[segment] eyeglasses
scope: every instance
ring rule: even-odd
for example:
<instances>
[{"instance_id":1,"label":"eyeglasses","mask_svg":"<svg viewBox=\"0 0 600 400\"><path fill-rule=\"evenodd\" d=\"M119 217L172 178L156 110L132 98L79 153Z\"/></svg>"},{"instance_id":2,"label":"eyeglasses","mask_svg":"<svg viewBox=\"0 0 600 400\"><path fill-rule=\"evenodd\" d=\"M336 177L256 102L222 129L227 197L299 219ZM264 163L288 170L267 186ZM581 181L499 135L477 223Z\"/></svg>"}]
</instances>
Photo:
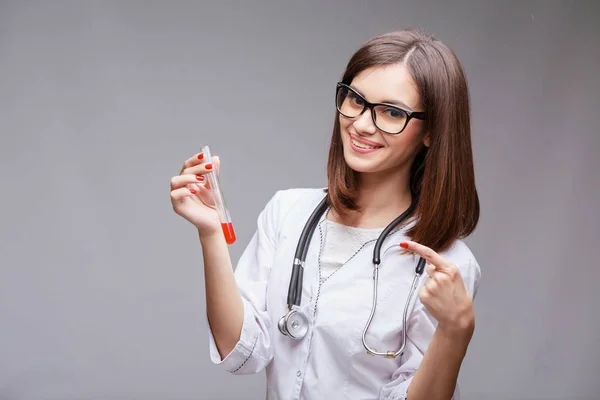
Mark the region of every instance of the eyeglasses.
<instances>
[{"instance_id":1,"label":"eyeglasses","mask_svg":"<svg viewBox=\"0 0 600 400\"><path fill-rule=\"evenodd\" d=\"M398 106L385 103L370 103L360 94L356 90L344 83L338 82L336 89L336 107L339 113L348 118L355 118L363 114L368 107L371 111L372 121L378 129L389 134L398 134L402 132L412 118L421 120L425 120L426 116L426 112L417 112L405 109Z\"/></svg>"}]
</instances>

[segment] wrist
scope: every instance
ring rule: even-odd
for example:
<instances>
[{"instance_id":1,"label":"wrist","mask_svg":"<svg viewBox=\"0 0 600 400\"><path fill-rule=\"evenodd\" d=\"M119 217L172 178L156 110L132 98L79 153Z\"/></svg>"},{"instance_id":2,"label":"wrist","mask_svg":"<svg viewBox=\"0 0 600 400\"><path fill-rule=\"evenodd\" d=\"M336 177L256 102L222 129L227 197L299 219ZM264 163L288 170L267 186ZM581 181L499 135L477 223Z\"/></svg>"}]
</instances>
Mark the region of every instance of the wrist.
<instances>
[{"instance_id":1,"label":"wrist","mask_svg":"<svg viewBox=\"0 0 600 400\"><path fill-rule=\"evenodd\" d=\"M199 239L200 241L203 246L206 245L216 244L222 241L224 242L225 240L223 233L221 231L211 232L202 232L198 229L198 233Z\"/></svg>"},{"instance_id":2,"label":"wrist","mask_svg":"<svg viewBox=\"0 0 600 400\"><path fill-rule=\"evenodd\" d=\"M453 320L447 321L440 321L437 328L443 335L454 340L466 341L466 342L470 341L474 331L475 325L474 314L472 308Z\"/></svg>"}]
</instances>

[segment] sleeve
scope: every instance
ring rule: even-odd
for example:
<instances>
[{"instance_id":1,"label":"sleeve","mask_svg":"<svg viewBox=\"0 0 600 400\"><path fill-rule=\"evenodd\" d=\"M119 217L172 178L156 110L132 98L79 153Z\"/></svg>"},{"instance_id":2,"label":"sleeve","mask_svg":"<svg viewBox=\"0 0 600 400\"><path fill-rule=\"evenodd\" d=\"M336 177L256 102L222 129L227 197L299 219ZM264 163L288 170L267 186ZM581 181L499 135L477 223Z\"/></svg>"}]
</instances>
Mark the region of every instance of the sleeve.
<instances>
[{"instance_id":1,"label":"sleeve","mask_svg":"<svg viewBox=\"0 0 600 400\"><path fill-rule=\"evenodd\" d=\"M253 374L262 371L272 359L272 342L270 336L270 331L272 322L266 310L266 290L270 271L274 257L278 221L279 191L271 199L259 215L257 223L257 229L248 245L240 257L235 270L235 278L242 297L244 317L239 341L230 353L222 360L217 348L209 324L209 342L210 358L213 363L221 366L228 372L238 375Z\"/></svg>"},{"instance_id":2,"label":"sleeve","mask_svg":"<svg viewBox=\"0 0 600 400\"><path fill-rule=\"evenodd\" d=\"M404 354L402 356L400 366L393 374L390 382L382 387L379 394L378 400L407 400L407 394L408 388L423 358L429 344L435 332L437 323L417 297L415 306L408 324L409 328L407 335L407 342ZM463 266L458 267L467 289L474 300L478 289L481 276L480 268L475 259L471 257ZM460 400L460 389L457 382L453 396L451 400Z\"/></svg>"}]
</instances>

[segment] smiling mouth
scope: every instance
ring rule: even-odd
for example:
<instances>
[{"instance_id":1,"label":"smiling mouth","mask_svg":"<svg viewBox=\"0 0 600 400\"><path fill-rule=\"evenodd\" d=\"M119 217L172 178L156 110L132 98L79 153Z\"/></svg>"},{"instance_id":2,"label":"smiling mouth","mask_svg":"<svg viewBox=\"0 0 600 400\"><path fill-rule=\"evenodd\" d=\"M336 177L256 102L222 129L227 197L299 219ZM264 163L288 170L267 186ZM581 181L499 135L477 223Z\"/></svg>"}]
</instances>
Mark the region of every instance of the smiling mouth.
<instances>
[{"instance_id":1,"label":"smiling mouth","mask_svg":"<svg viewBox=\"0 0 600 400\"><path fill-rule=\"evenodd\" d=\"M350 139L353 145L359 148L364 149L378 149L383 147L384 146L378 145L371 145L360 142L352 137Z\"/></svg>"}]
</instances>

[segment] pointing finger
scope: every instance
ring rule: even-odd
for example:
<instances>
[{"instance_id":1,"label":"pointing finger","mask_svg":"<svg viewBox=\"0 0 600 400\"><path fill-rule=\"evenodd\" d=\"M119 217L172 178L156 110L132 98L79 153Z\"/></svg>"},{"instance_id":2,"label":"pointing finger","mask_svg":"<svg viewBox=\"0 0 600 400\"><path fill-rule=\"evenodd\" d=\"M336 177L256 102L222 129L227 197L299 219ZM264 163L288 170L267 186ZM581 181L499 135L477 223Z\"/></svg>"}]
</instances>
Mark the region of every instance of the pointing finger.
<instances>
[{"instance_id":1,"label":"pointing finger","mask_svg":"<svg viewBox=\"0 0 600 400\"><path fill-rule=\"evenodd\" d=\"M433 265L436 269L441 270L445 270L450 264L446 259L441 256L435 251L428 247L412 241L407 241L400 243L401 247L410 251L417 254L425 259L428 263Z\"/></svg>"}]
</instances>

